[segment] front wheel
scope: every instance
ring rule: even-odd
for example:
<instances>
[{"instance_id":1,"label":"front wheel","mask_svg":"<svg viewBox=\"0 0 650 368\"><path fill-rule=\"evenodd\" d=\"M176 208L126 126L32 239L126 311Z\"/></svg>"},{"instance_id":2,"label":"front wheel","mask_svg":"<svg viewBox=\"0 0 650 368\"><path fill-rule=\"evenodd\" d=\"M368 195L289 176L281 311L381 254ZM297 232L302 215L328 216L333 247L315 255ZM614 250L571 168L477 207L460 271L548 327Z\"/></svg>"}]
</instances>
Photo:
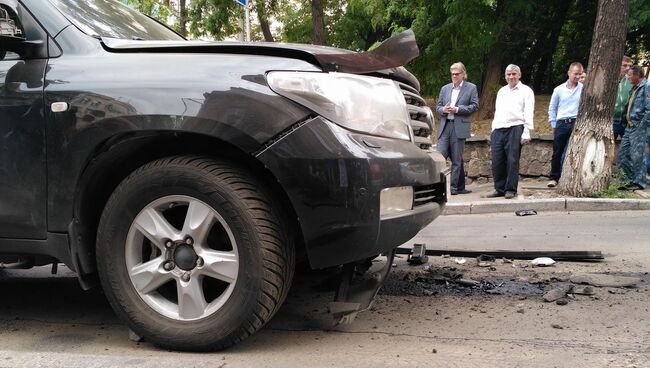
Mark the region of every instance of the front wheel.
<instances>
[{"instance_id":1,"label":"front wheel","mask_svg":"<svg viewBox=\"0 0 650 368\"><path fill-rule=\"evenodd\" d=\"M203 157L175 157L152 162L135 171L121 183L111 196L102 215L97 236L97 263L102 286L114 310L136 333L155 344L172 349L201 351L225 348L249 336L270 320L285 298L293 276L294 250L286 224L269 194L265 193L263 184L247 171L231 163Z\"/></svg>"}]
</instances>

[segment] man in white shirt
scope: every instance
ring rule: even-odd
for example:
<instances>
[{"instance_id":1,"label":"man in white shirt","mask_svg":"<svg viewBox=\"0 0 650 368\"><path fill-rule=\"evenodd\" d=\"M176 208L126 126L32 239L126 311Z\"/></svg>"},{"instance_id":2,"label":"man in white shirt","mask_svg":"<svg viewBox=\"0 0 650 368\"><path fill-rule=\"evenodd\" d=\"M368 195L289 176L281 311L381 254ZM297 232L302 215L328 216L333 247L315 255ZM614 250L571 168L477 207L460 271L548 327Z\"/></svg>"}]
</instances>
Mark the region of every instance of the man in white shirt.
<instances>
[{"instance_id":1,"label":"man in white shirt","mask_svg":"<svg viewBox=\"0 0 650 368\"><path fill-rule=\"evenodd\" d=\"M530 132L534 127L533 123L534 109L534 94L531 88L520 82L521 74L520 67L510 63L505 70L505 78L508 84L500 89L497 94L494 119L492 123L491 143L492 169L495 191L486 197L503 197L511 199L516 197L519 177L519 165L521 145L530 141Z\"/></svg>"}]
</instances>

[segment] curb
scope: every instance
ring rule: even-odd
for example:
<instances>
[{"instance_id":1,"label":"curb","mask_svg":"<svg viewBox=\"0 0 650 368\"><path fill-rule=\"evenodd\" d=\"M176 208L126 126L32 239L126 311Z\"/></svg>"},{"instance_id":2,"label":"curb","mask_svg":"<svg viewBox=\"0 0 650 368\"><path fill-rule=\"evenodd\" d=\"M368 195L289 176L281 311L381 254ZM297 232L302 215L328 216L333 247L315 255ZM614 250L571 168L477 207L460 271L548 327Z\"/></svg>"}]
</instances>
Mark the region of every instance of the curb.
<instances>
[{"instance_id":1,"label":"curb","mask_svg":"<svg viewBox=\"0 0 650 368\"><path fill-rule=\"evenodd\" d=\"M522 209L530 209L538 211L554 212L563 211L615 211L638 210L650 210L650 199L612 199L590 198L555 198L551 199L521 200L508 200L482 201L463 203L448 203L442 215L462 215L512 212Z\"/></svg>"}]
</instances>

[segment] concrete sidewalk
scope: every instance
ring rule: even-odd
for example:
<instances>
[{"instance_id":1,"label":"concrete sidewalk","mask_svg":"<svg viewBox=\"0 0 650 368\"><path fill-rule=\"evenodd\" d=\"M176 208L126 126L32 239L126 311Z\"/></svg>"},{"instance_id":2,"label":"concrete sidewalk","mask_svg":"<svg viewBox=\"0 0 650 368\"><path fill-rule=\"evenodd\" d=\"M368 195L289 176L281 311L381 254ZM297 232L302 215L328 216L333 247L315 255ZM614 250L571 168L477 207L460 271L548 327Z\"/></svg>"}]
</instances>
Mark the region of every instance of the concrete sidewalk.
<instances>
[{"instance_id":1,"label":"concrete sidewalk","mask_svg":"<svg viewBox=\"0 0 650 368\"><path fill-rule=\"evenodd\" d=\"M640 191L632 192L637 198L624 199L563 197L556 194L555 189L546 187L547 179L522 178L519 183L517 198L508 200L502 198L486 198L486 196L494 191L493 182L468 184L466 188L473 191L468 194L450 196L444 214L449 215L512 212L523 209L529 209L537 211L595 211L638 210L650 210L650 188Z\"/></svg>"}]
</instances>

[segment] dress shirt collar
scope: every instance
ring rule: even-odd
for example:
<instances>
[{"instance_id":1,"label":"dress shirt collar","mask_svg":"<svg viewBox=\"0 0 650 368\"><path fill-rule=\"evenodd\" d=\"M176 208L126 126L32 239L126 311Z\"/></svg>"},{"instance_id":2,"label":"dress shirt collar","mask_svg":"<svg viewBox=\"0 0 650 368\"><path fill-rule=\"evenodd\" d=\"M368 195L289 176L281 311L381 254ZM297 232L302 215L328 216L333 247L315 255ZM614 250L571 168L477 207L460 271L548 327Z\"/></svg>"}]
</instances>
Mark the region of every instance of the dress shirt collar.
<instances>
[{"instance_id":1,"label":"dress shirt collar","mask_svg":"<svg viewBox=\"0 0 650 368\"><path fill-rule=\"evenodd\" d=\"M520 80L514 87L510 87L509 84L507 85L508 87L511 91L520 89L520 87L522 83Z\"/></svg>"}]
</instances>

